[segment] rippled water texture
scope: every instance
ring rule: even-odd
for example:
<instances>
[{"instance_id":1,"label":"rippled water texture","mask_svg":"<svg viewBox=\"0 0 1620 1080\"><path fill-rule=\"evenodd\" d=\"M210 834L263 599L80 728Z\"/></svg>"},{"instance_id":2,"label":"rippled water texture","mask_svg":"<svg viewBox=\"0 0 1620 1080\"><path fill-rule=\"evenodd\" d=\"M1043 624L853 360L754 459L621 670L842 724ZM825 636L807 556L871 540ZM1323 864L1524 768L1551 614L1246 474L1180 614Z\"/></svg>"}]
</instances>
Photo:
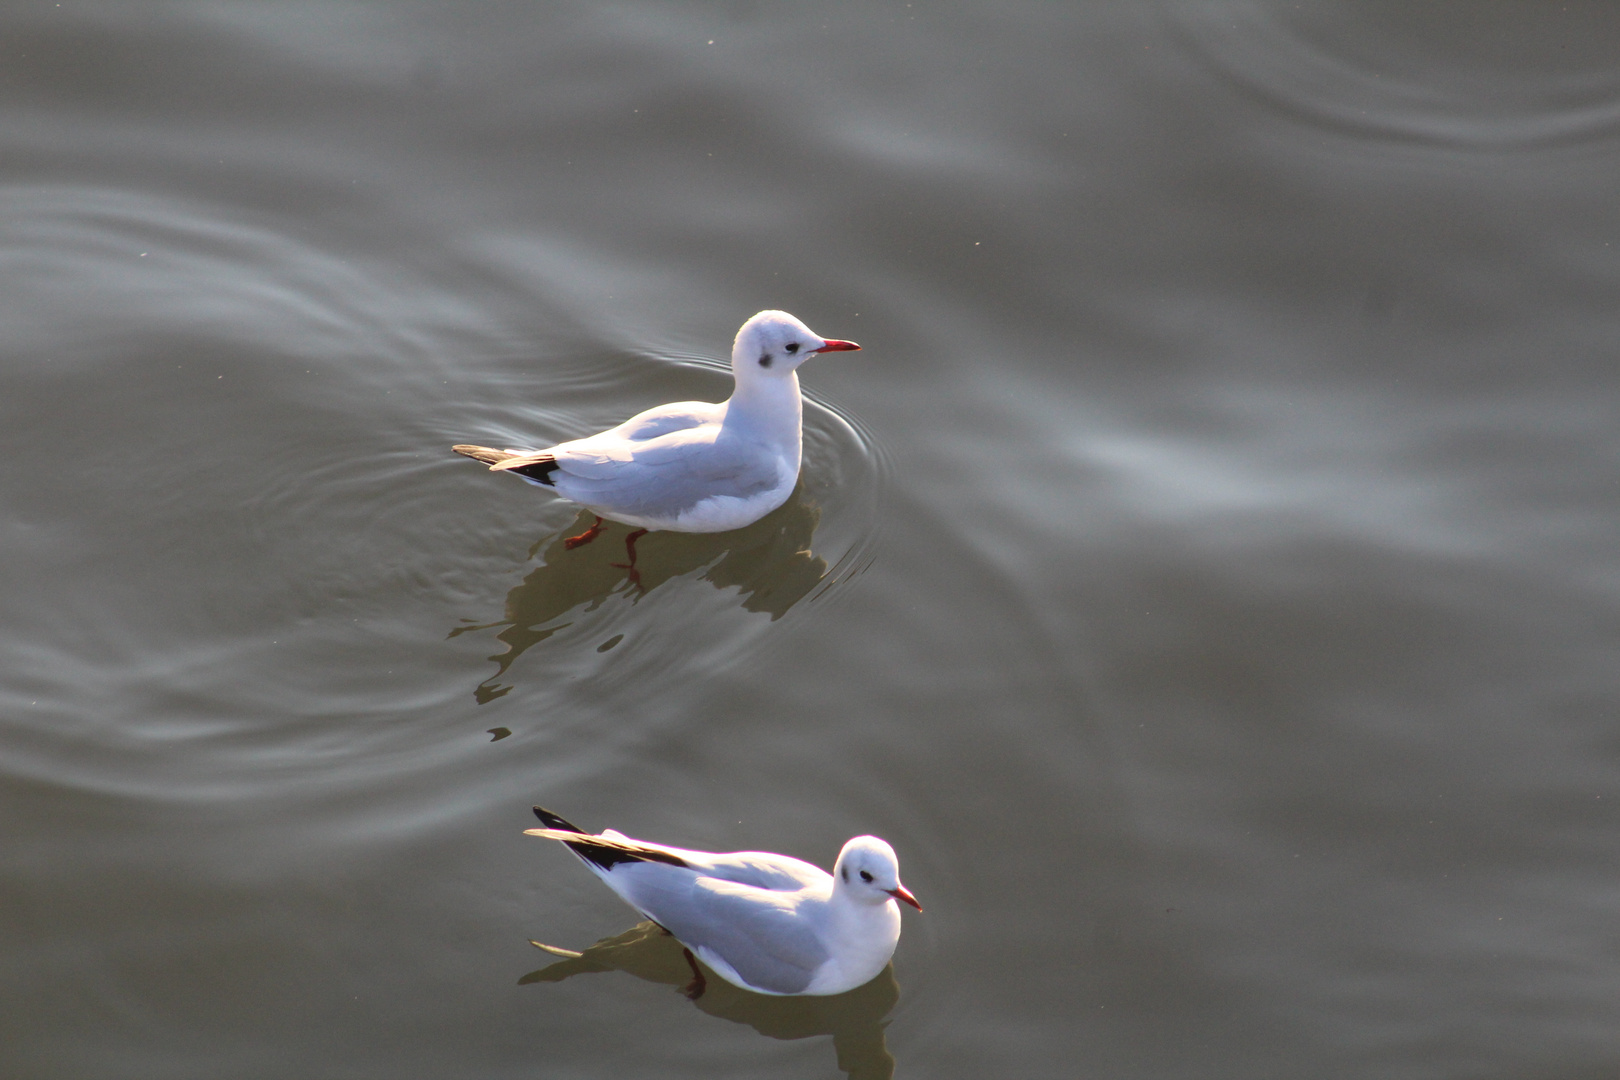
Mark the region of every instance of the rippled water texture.
<instances>
[{"instance_id":1,"label":"rippled water texture","mask_svg":"<svg viewBox=\"0 0 1620 1080\"><path fill-rule=\"evenodd\" d=\"M8 1077L855 1076L1600 1077L1620 1068L1619 561L1620 12L1608 5L451 4L61 4L0 11L0 768L7 844L0 865L0 1073ZM827 865L851 834L888 838L927 913L910 912L892 968L839 999L764 999L725 986L689 1003L684 957L559 849L521 836L538 801L582 823L695 848L778 850ZM454 442L533 446L598 430L661 401L723 398L731 335L766 306L865 347L806 363L806 465L792 500L736 534L646 536L630 583L621 527L572 552L560 542L589 522L575 507L449 453Z\"/></svg>"}]
</instances>

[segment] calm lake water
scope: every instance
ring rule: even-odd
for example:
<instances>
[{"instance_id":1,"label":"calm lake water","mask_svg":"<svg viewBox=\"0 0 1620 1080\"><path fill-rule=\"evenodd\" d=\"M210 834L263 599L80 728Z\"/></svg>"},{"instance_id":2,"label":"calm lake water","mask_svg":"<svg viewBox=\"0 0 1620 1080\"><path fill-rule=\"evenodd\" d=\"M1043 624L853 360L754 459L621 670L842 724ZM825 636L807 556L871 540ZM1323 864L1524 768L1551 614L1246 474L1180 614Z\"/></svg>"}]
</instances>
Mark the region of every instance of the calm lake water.
<instances>
[{"instance_id":1,"label":"calm lake water","mask_svg":"<svg viewBox=\"0 0 1620 1080\"><path fill-rule=\"evenodd\" d=\"M1620 1054L1620 7L1504 4L94 4L12 3L0 15L0 785L0 1074L19 1078L544 1077L1611 1077ZM926 913L909 912L892 971L843 999L765 999L726 987L688 1003L678 956L557 845L522 837L537 801L579 822L694 848L780 850L826 865L851 834L887 837ZM617 567L624 530L564 552L578 509L450 454L452 442L532 446L593 431L660 401L723 398L736 326L770 306L865 348L806 364L807 452L800 490L782 510L738 534L646 537L639 593Z\"/></svg>"}]
</instances>

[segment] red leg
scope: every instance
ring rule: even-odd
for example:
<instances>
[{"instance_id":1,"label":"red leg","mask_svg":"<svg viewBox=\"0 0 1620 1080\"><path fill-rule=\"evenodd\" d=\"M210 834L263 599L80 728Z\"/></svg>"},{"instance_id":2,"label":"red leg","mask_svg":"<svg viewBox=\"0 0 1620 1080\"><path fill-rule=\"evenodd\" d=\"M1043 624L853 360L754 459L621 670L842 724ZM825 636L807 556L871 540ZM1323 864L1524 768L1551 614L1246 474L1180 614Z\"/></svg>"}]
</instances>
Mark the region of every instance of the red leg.
<instances>
[{"instance_id":1,"label":"red leg","mask_svg":"<svg viewBox=\"0 0 1620 1080\"><path fill-rule=\"evenodd\" d=\"M636 552L635 545L637 540L650 530L641 527L629 533L626 537L626 546L629 562L624 564L618 563L610 564L616 567L629 570L627 577L631 584L640 587L640 576L636 566Z\"/></svg>"},{"instance_id":2,"label":"red leg","mask_svg":"<svg viewBox=\"0 0 1620 1080\"><path fill-rule=\"evenodd\" d=\"M572 550L593 540L600 534L605 520L598 515L594 524L584 532L572 537L564 539L565 549Z\"/></svg>"},{"instance_id":3,"label":"red leg","mask_svg":"<svg viewBox=\"0 0 1620 1080\"><path fill-rule=\"evenodd\" d=\"M693 973L693 979L680 991L690 1000L695 1000L702 996L706 990L706 978L697 964L691 950L683 948L683 953Z\"/></svg>"}]
</instances>

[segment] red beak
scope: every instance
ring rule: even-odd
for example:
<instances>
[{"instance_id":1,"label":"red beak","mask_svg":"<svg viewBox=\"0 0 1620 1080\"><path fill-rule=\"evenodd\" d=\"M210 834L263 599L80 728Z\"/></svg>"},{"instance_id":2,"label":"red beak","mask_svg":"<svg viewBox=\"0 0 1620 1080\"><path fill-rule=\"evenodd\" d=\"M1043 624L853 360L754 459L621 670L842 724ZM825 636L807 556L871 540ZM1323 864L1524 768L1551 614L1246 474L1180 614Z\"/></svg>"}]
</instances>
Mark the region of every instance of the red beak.
<instances>
[{"instance_id":1,"label":"red beak","mask_svg":"<svg viewBox=\"0 0 1620 1080\"><path fill-rule=\"evenodd\" d=\"M832 351L859 351L861 347L854 342L841 340L829 340L821 347L810 352L817 353Z\"/></svg>"},{"instance_id":2,"label":"red beak","mask_svg":"<svg viewBox=\"0 0 1620 1080\"><path fill-rule=\"evenodd\" d=\"M920 912L923 910L920 904L914 896L902 885L888 891L891 896L913 907Z\"/></svg>"}]
</instances>

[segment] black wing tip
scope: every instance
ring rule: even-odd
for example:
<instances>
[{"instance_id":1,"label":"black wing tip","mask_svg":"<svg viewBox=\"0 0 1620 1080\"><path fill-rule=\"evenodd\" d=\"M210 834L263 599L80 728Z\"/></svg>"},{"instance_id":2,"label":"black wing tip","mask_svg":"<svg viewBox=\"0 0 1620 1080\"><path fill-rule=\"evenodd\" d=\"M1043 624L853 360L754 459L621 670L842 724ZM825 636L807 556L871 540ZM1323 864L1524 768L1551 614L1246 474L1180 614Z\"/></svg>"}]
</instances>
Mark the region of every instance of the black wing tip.
<instances>
[{"instance_id":1,"label":"black wing tip","mask_svg":"<svg viewBox=\"0 0 1620 1080\"><path fill-rule=\"evenodd\" d=\"M503 450L471 444L458 444L451 447L455 453L475 459L496 469L503 462L528 455L520 451ZM549 486L555 486L555 482L550 479L550 474L560 468L554 457L541 455L537 460L502 470L512 472Z\"/></svg>"},{"instance_id":2,"label":"black wing tip","mask_svg":"<svg viewBox=\"0 0 1620 1080\"><path fill-rule=\"evenodd\" d=\"M549 486L555 486L555 482L549 478L551 473L557 470L559 466L555 459L547 457L532 463L504 470L519 474Z\"/></svg>"},{"instance_id":3,"label":"black wing tip","mask_svg":"<svg viewBox=\"0 0 1620 1080\"><path fill-rule=\"evenodd\" d=\"M651 848L642 848L632 851L617 847L592 845L588 840L580 842L563 841L582 858L604 870L609 870L620 863L636 863L655 862L684 868L690 865L674 854Z\"/></svg>"},{"instance_id":4,"label":"black wing tip","mask_svg":"<svg viewBox=\"0 0 1620 1080\"><path fill-rule=\"evenodd\" d=\"M558 815L536 804L532 809L536 817L548 828L584 834L585 831Z\"/></svg>"},{"instance_id":5,"label":"black wing tip","mask_svg":"<svg viewBox=\"0 0 1620 1080\"><path fill-rule=\"evenodd\" d=\"M594 844L596 837L556 814L540 806L532 806L534 814L546 828L582 834L580 841L561 841L582 859L604 870L608 870L621 863L648 862L659 862L681 867L689 866L684 860L670 853L651 848L643 848L633 851L618 846Z\"/></svg>"}]
</instances>

